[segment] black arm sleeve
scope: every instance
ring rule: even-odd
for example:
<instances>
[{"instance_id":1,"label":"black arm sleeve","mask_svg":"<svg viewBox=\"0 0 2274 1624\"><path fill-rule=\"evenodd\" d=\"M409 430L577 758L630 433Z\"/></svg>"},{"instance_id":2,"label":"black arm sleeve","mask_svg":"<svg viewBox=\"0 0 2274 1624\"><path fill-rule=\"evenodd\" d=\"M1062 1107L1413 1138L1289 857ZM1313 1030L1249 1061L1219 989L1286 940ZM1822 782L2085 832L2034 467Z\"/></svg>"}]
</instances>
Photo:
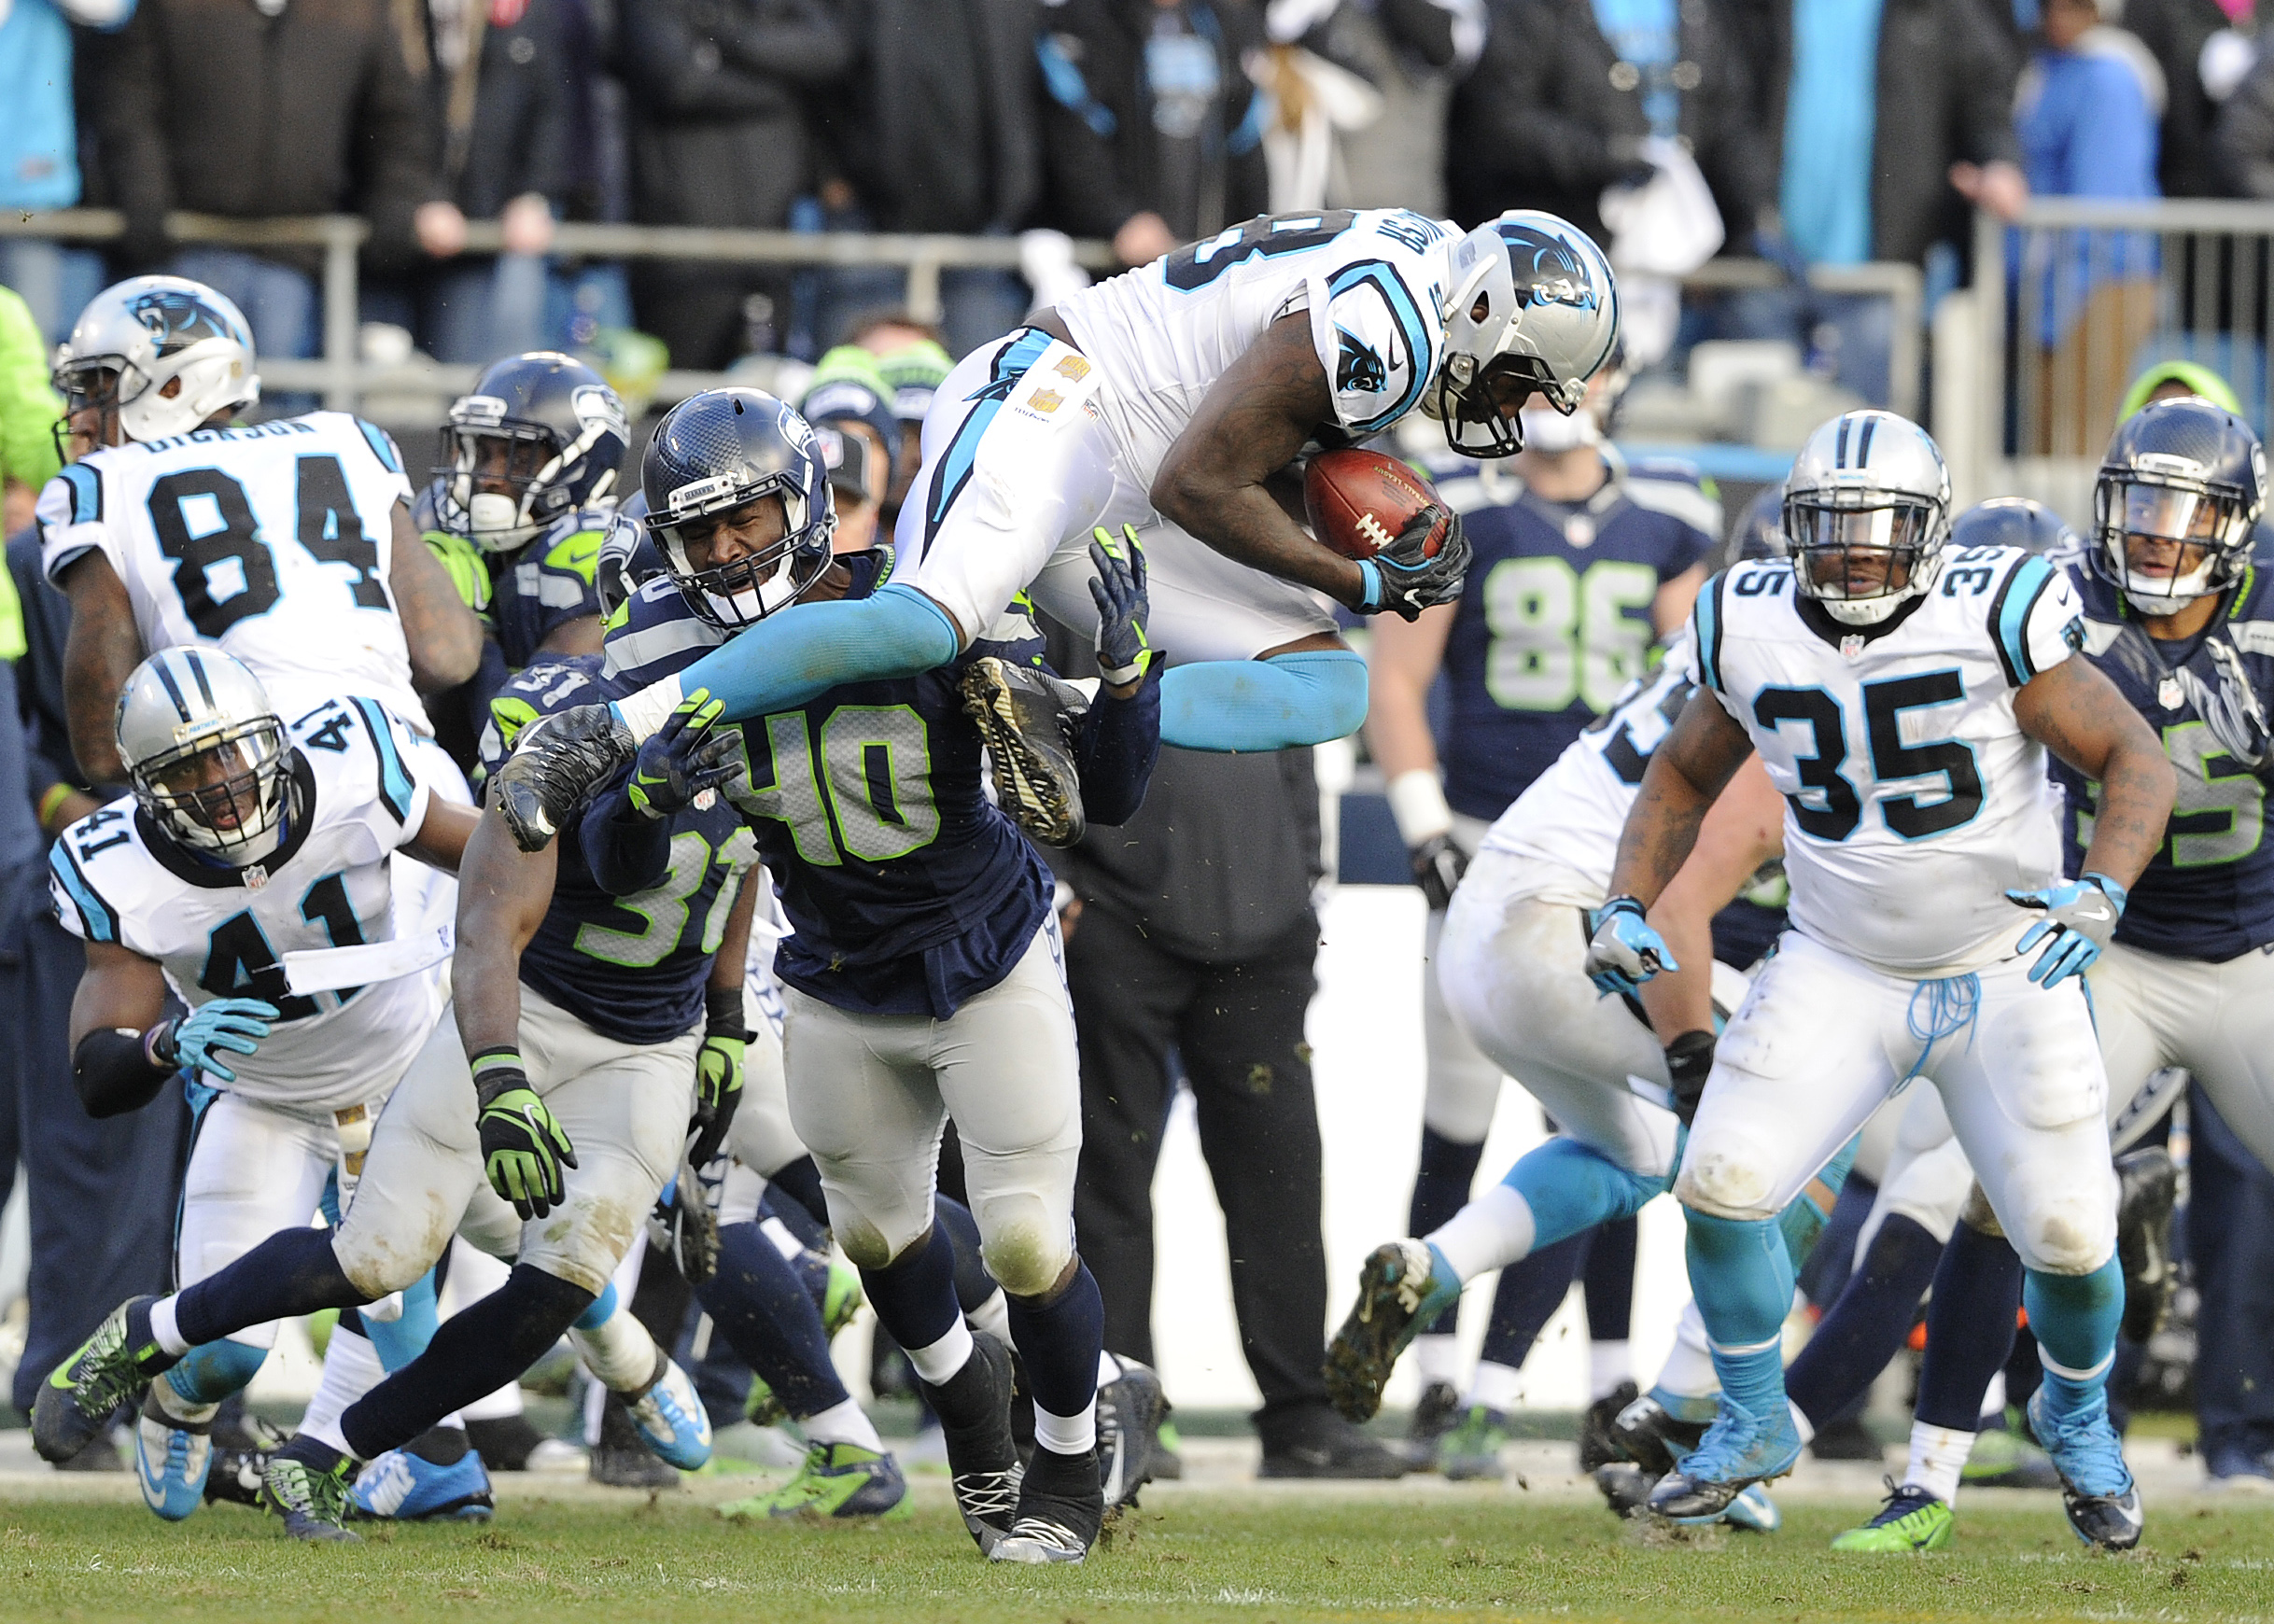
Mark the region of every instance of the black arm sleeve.
<instances>
[{"instance_id":1,"label":"black arm sleeve","mask_svg":"<svg viewBox=\"0 0 2274 1624\"><path fill-rule=\"evenodd\" d=\"M586 810L579 831L583 852L597 884L611 895L623 897L652 889L662 881L669 865L670 819L646 818L632 805L620 782L596 797Z\"/></svg>"},{"instance_id":2,"label":"black arm sleeve","mask_svg":"<svg viewBox=\"0 0 2274 1624\"><path fill-rule=\"evenodd\" d=\"M1158 666L1154 667L1129 699L1116 699L1102 690L1076 729L1075 754L1087 818L1092 823L1115 826L1125 824L1140 808L1158 754L1160 712Z\"/></svg>"},{"instance_id":3,"label":"black arm sleeve","mask_svg":"<svg viewBox=\"0 0 2274 1624\"><path fill-rule=\"evenodd\" d=\"M105 1118L133 1112L150 1103L173 1071L153 1069L147 1058L141 1036L105 1027L89 1032L77 1046L74 1056L74 1082L84 1109L91 1117Z\"/></svg>"}]
</instances>

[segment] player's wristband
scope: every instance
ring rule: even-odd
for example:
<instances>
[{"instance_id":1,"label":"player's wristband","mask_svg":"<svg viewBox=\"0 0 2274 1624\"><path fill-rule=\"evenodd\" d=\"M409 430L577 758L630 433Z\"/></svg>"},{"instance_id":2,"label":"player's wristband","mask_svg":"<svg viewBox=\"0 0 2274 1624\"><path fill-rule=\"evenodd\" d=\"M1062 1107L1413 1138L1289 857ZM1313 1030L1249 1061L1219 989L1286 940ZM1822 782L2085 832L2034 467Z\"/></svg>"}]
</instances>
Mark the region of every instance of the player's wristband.
<instances>
[{"instance_id":1,"label":"player's wristband","mask_svg":"<svg viewBox=\"0 0 2274 1624\"><path fill-rule=\"evenodd\" d=\"M1385 793L1401 838L1409 850L1418 848L1438 836L1452 833L1453 818L1436 771L1426 768L1412 768L1395 777L1385 785Z\"/></svg>"},{"instance_id":2,"label":"player's wristband","mask_svg":"<svg viewBox=\"0 0 2274 1624\"><path fill-rule=\"evenodd\" d=\"M1101 667L1101 679L1108 687L1122 687L1141 679L1148 669L1153 651L1147 650L1141 652L1139 659L1130 665L1111 668Z\"/></svg>"},{"instance_id":3,"label":"player's wristband","mask_svg":"<svg viewBox=\"0 0 2274 1624\"><path fill-rule=\"evenodd\" d=\"M498 1097L512 1088L526 1086L528 1081L523 1058L516 1045L498 1045L482 1050L470 1057L470 1066L476 1086L478 1102L484 1108Z\"/></svg>"},{"instance_id":4,"label":"player's wristband","mask_svg":"<svg viewBox=\"0 0 2274 1624\"><path fill-rule=\"evenodd\" d=\"M177 1022L172 1019L163 1020L144 1031L140 1039L144 1058L155 1071L171 1071L179 1067L178 1048L175 1042Z\"/></svg>"},{"instance_id":5,"label":"player's wristband","mask_svg":"<svg viewBox=\"0 0 2274 1624\"><path fill-rule=\"evenodd\" d=\"M744 994L740 985L729 987L708 987L705 995L706 1019L706 1036L721 1036L747 1042L751 1034L745 1023Z\"/></svg>"},{"instance_id":6,"label":"player's wristband","mask_svg":"<svg viewBox=\"0 0 2274 1624\"><path fill-rule=\"evenodd\" d=\"M59 781L51 786L40 798L36 809L36 818L39 827L44 831L49 829L56 812L69 798L74 791L70 784Z\"/></svg>"},{"instance_id":7,"label":"player's wristband","mask_svg":"<svg viewBox=\"0 0 2274 1624\"><path fill-rule=\"evenodd\" d=\"M1380 566L1371 559L1358 563L1362 580L1362 589L1359 602L1355 607L1359 613L1372 613L1384 608L1383 582Z\"/></svg>"}]
</instances>

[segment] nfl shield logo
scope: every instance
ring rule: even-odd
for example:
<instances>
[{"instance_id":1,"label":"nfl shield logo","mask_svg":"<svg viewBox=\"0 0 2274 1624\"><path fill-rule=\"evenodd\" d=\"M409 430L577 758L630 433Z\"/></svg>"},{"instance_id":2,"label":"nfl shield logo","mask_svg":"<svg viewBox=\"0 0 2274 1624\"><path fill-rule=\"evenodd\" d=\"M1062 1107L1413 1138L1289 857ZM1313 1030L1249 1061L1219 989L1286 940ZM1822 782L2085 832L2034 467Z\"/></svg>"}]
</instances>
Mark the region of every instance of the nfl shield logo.
<instances>
[{"instance_id":1,"label":"nfl shield logo","mask_svg":"<svg viewBox=\"0 0 2274 1624\"><path fill-rule=\"evenodd\" d=\"M1866 645L1866 638L1860 634L1848 634L1843 637L1840 646L1843 656L1846 659L1852 661L1860 658Z\"/></svg>"}]
</instances>

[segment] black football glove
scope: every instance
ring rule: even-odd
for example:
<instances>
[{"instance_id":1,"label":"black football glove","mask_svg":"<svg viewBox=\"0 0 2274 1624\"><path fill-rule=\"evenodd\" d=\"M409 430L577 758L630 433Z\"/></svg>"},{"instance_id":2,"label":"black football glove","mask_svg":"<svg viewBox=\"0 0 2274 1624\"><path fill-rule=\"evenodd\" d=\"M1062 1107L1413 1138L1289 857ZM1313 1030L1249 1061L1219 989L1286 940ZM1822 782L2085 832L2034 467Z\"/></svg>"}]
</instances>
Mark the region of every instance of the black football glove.
<instances>
[{"instance_id":1,"label":"black football glove","mask_svg":"<svg viewBox=\"0 0 2274 1624\"><path fill-rule=\"evenodd\" d=\"M737 729L711 731L724 710L722 703L711 698L707 689L698 689L681 701L658 731L640 746L625 792L637 811L653 821L670 817L693 805L701 794L730 780L739 769Z\"/></svg>"},{"instance_id":2,"label":"black football glove","mask_svg":"<svg viewBox=\"0 0 2274 1624\"><path fill-rule=\"evenodd\" d=\"M1472 553L1460 515L1431 504L1414 515L1389 544L1359 566L1365 580L1364 600L1356 607L1364 613L1394 612L1411 623L1428 607L1455 601L1460 596ZM1448 527L1435 556L1425 555L1423 548L1441 520Z\"/></svg>"},{"instance_id":3,"label":"black football glove","mask_svg":"<svg viewBox=\"0 0 2274 1624\"><path fill-rule=\"evenodd\" d=\"M1412 874L1432 912L1440 912L1448 908L1453 892L1464 876L1468 858L1449 833L1438 834L1409 852Z\"/></svg>"},{"instance_id":4,"label":"black football glove","mask_svg":"<svg viewBox=\"0 0 2274 1624\"><path fill-rule=\"evenodd\" d=\"M1685 1032L1665 1047L1664 1057L1670 1079L1670 1091L1675 1112L1685 1127L1692 1123L1711 1071L1717 1043L1715 1033L1700 1029Z\"/></svg>"},{"instance_id":5,"label":"black football glove","mask_svg":"<svg viewBox=\"0 0 2274 1624\"><path fill-rule=\"evenodd\" d=\"M1149 613L1145 558L1133 525L1123 525L1123 536L1116 539L1102 527L1096 528L1088 551L1096 574L1088 586L1101 616L1094 648L1102 680L1110 687L1119 687L1142 679L1155 655L1145 636Z\"/></svg>"}]
</instances>

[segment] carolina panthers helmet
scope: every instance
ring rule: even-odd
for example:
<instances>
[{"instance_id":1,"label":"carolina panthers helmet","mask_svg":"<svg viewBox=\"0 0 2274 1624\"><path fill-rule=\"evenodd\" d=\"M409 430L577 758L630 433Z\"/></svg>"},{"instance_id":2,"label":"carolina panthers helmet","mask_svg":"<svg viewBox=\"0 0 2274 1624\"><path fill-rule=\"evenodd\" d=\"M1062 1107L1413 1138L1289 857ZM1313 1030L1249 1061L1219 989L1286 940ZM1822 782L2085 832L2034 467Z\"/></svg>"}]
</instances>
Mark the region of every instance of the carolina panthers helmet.
<instances>
[{"instance_id":1,"label":"carolina panthers helmet","mask_svg":"<svg viewBox=\"0 0 2274 1624\"><path fill-rule=\"evenodd\" d=\"M604 501L614 492L631 433L620 398L595 370L562 353L536 350L494 362L483 372L470 393L454 401L442 434L439 511L445 526L491 553L511 553L527 544L555 519L589 503Z\"/></svg>"},{"instance_id":2,"label":"carolina panthers helmet","mask_svg":"<svg viewBox=\"0 0 2274 1624\"><path fill-rule=\"evenodd\" d=\"M2266 505L2267 464L2262 442L2241 418L2197 396L2152 403L2118 427L2096 481L2093 567L2138 609L2151 614L2170 613L2196 599L2225 590L2248 562L2255 526ZM2131 559L2130 538L2181 543L2161 573L2142 567Z\"/></svg>"},{"instance_id":3,"label":"carolina panthers helmet","mask_svg":"<svg viewBox=\"0 0 2274 1624\"><path fill-rule=\"evenodd\" d=\"M728 387L702 392L679 403L660 422L644 455L641 484L648 505L647 528L680 589L698 616L724 630L738 630L797 599L818 581L829 564L836 517L824 463L811 426L779 398L751 387ZM721 518L769 497L780 499L785 528L780 539L755 553L697 567L695 555L708 556L708 539Z\"/></svg>"},{"instance_id":4,"label":"carolina panthers helmet","mask_svg":"<svg viewBox=\"0 0 2274 1624\"><path fill-rule=\"evenodd\" d=\"M89 409L115 409L120 429L130 441L146 441L190 432L218 413L256 404L260 388L250 329L235 303L205 285L177 276L154 274L132 278L103 290L84 308L58 356L52 382L66 401L66 419ZM177 380L179 386L170 397L162 391Z\"/></svg>"},{"instance_id":5,"label":"carolina panthers helmet","mask_svg":"<svg viewBox=\"0 0 2274 1624\"><path fill-rule=\"evenodd\" d=\"M1950 542L1955 548L1999 545L2016 547L2036 555L2058 555L2083 553L2082 539L2057 514L2042 503L2029 498L2004 497L1979 502L1958 516L1951 525Z\"/></svg>"},{"instance_id":6,"label":"carolina panthers helmet","mask_svg":"<svg viewBox=\"0 0 2274 1624\"><path fill-rule=\"evenodd\" d=\"M1446 326L1445 352L1437 376L1422 399L1424 413L1441 422L1452 449L1467 456L1503 457L1522 450L1524 437L1516 412L1535 393L1565 416L1579 409L1590 379L1611 357L1619 334L1619 302L1613 273L1601 249L1590 237L1562 218L1540 211L1512 210L1470 232L1451 248L1451 281L1442 312Z\"/></svg>"},{"instance_id":7,"label":"carolina panthers helmet","mask_svg":"<svg viewBox=\"0 0 2274 1624\"><path fill-rule=\"evenodd\" d=\"M170 841L240 870L262 861L281 845L290 800L291 759L283 725L257 677L231 655L210 647L184 646L163 650L140 663L124 684L116 713L116 736L138 807Z\"/></svg>"},{"instance_id":8,"label":"carolina panthers helmet","mask_svg":"<svg viewBox=\"0 0 2274 1624\"><path fill-rule=\"evenodd\" d=\"M1795 564L1795 590L1817 600L1832 618L1850 625L1877 624L1932 585L1949 530L1950 483L1944 460L1930 437L1917 424L1884 410L1865 409L1846 413L1814 430L1797 457L1784 487L1783 530ZM1849 579L1850 555L1862 551L1886 555L1875 584L1858 591Z\"/></svg>"}]
</instances>

